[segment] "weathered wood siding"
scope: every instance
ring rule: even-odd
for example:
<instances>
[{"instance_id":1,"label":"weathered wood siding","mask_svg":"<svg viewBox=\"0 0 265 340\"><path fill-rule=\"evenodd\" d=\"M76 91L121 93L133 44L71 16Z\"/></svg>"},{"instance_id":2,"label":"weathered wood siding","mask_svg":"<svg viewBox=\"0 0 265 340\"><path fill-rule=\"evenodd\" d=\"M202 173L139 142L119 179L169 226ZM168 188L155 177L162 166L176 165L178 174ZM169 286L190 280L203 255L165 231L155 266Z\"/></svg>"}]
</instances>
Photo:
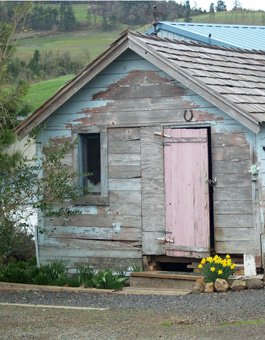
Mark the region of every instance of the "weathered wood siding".
<instances>
[{"instance_id":1,"label":"weathered wood siding","mask_svg":"<svg viewBox=\"0 0 265 340\"><path fill-rule=\"evenodd\" d=\"M157 239L165 236L165 203L163 157L163 138L153 133L162 132L164 127L211 127L212 161L213 176L218 179L214 189L214 207L215 245L217 253L242 253L258 251L257 232L258 227L256 223L261 210L254 209L252 201L253 185L248 170L252 162L255 139L252 132L184 86L179 83L134 53L128 51L123 54L72 97L45 122L46 128L42 137L44 142L51 140L59 141L72 138L71 128L76 125L107 125L108 147L108 176L109 206L81 206L82 215L74 217L63 226L60 220L45 221L45 226L48 231L56 226L54 233L47 233L40 237L40 255L42 261L58 257L68 259L73 263L81 261L88 262L101 268L105 267L117 268L118 265L128 266L141 259L143 254L165 254L165 247ZM193 110L193 120L187 123L184 118L184 110ZM71 166L72 159L70 154L65 161L66 165Z\"/></svg>"}]
</instances>

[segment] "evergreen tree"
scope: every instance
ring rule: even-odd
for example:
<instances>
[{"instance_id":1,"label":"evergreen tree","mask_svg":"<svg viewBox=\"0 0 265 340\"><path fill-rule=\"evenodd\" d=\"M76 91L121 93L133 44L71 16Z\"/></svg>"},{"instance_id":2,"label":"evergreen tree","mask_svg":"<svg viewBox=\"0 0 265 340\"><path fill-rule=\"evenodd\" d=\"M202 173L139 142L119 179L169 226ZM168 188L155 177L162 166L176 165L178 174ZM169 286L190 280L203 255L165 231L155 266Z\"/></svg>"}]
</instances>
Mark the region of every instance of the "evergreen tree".
<instances>
[{"instance_id":1,"label":"evergreen tree","mask_svg":"<svg viewBox=\"0 0 265 340\"><path fill-rule=\"evenodd\" d=\"M191 14L190 1L186 1L185 7L186 7L185 11L184 12L184 21L186 22L190 22L192 21Z\"/></svg>"},{"instance_id":2,"label":"evergreen tree","mask_svg":"<svg viewBox=\"0 0 265 340\"><path fill-rule=\"evenodd\" d=\"M214 3L211 3L210 6L209 10L210 16L211 17L213 17L215 14Z\"/></svg>"},{"instance_id":3,"label":"evergreen tree","mask_svg":"<svg viewBox=\"0 0 265 340\"><path fill-rule=\"evenodd\" d=\"M216 12L225 11L227 11L226 5L224 1L220 0L217 2L217 5L215 9L216 9Z\"/></svg>"},{"instance_id":4,"label":"evergreen tree","mask_svg":"<svg viewBox=\"0 0 265 340\"><path fill-rule=\"evenodd\" d=\"M37 48L34 52L34 54L28 65L34 77L35 76L40 76L40 72L41 68L39 63L40 61L40 53L38 49Z\"/></svg>"}]
</instances>

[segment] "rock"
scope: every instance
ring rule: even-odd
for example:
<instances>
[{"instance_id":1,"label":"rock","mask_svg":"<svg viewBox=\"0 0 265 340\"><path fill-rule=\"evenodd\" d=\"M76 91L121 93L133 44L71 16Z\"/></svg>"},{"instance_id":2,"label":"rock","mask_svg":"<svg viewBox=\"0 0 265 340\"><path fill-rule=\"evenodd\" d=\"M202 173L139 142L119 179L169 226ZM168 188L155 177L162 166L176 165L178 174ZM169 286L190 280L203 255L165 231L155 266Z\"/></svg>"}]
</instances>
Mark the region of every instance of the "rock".
<instances>
[{"instance_id":1,"label":"rock","mask_svg":"<svg viewBox=\"0 0 265 340\"><path fill-rule=\"evenodd\" d=\"M204 282L200 281L197 281L193 287L192 292L192 294L199 294L203 292L204 290L204 286L205 286Z\"/></svg>"},{"instance_id":2,"label":"rock","mask_svg":"<svg viewBox=\"0 0 265 340\"><path fill-rule=\"evenodd\" d=\"M239 280L234 280L231 285L230 288L234 291L241 291L245 289L246 289L246 281L241 279Z\"/></svg>"},{"instance_id":3,"label":"rock","mask_svg":"<svg viewBox=\"0 0 265 340\"><path fill-rule=\"evenodd\" d=\"M213 293L214 291L214 283L212 282L208 283L206 283L205 288L205 293Z\"/></svg>"},{"instance_id":4,"label":"rock","mask_svg":"<svg viewBox=\"0 0 265 340\"><path fill-rule=\"evenodd\" d=\"M197 282L202 282L205 286L205 282L204 278L200 278L195 281Z\"/></svg>"},{"instance_id":5,"label":"rock","mask_svg":"<svg viewBox=\"0 0 265 340\"><path fill-rule=\"evenodd\" d=\"M247 289L262 289L264 286L264 282L262 280L255 278L251 278L253 279L247 279L246 284Z\"/></svg>"},{"instance_id":6,"label":"rock","mask_svg":"<svg viewBox=\"0 0 265 340\"><path fill-rule=\"evenodd\" d=\"M214 286L216 291L219 292L227 292L229 288L229 285L226 280L222 279L216 279Z\"/></svg>"}]
</instances>

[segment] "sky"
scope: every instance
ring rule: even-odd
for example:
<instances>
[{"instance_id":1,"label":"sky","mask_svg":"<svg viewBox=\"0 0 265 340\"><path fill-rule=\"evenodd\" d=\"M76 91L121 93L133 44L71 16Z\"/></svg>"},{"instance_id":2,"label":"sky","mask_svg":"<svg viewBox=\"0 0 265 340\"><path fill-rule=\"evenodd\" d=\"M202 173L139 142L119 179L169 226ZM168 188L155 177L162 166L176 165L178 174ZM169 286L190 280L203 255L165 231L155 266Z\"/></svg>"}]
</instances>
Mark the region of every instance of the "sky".
<instances>
[{"instance_id":1,"label":"sky","mask_svg":"<svg viewBox=\"0 0 265 340\"><path fill-rule=\"evenodd\" d=\"M242 8L258 10L264 10L265 12L265 1L263 0L239 0L241 4ZM193 8L195 1L197 4L198 9L200 7L204 10L205 8L208 12L211 3L213 3L216 5L218 0L190 0L190 4ZM227 10L231 10L234 6L234 0L223 0L225 3L227 7Z\"/></svg>"}]
</instances>

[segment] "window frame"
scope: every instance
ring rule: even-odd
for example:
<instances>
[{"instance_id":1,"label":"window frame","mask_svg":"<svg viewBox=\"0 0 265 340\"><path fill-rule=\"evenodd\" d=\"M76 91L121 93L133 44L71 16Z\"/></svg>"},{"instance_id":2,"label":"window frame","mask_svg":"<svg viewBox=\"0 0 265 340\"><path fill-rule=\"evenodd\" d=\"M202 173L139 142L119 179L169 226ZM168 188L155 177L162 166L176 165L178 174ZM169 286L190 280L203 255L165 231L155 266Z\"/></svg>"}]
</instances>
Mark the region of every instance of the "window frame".
<instances>
[{"instance_id":1,"label":"window frame","mask_svg":"<svg viewBox=\"0 0 265 340\"><path fill-rule=\"evenodd\" d=\"M108 205L108 186L107 163L107 126L78 126L72 128L72 134L73 140L77 139L79 134L100 133L100 155L101 177L101 195L90 195L81 197L75 200L74 205ZM73 151L73 171L79 173L79 142ZM77 181L78 185L80 179L78 176Z\"/></svg>"}]
</instances>

